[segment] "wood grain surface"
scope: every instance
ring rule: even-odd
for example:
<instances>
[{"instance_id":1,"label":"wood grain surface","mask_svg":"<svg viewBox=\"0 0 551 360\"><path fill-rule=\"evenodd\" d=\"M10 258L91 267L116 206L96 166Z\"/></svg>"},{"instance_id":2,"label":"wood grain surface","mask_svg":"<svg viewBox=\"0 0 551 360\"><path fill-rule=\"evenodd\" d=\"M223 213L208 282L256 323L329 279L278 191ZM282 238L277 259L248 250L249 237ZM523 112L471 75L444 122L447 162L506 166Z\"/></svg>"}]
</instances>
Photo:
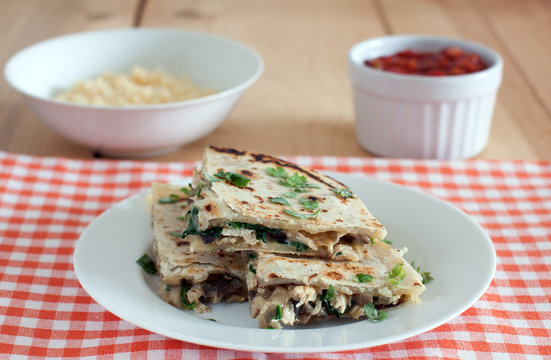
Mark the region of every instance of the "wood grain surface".
<instances>
[{"instance_id":1,"label":"wood grain surface","mask_svg":"<svg viewBox=\"0 0 551 360\"><path fill-rule=\"evenodd\" d=\"M35 0L3 0L0 15L0 59L3 64L17 51L35 42L60 35L94 29L122 28L135 26L191 29L230 37L253 46L264 58L266 67L264 75L245 94L227 120L211 134L170 154L150 159L162 161L198 160L203 149L208 143L281 155L373 156L361 148L355 139L354 118L350 84L347 72L347 52L352 45L364 39L389 34L431 34L465 38L485 44L497 50L504 59L504 76L497 100L489 143L478 158L537 160L551 160L551 66L548 60L551 56L547 38L551 31L551 2L544 0L464 0L369 0L232 0L120 0L115 1ZM0 150L35 155L92 158L94 152L66 140L42 124L17 93L1 80L0 90Z\"/></svg>"}]
</instances>

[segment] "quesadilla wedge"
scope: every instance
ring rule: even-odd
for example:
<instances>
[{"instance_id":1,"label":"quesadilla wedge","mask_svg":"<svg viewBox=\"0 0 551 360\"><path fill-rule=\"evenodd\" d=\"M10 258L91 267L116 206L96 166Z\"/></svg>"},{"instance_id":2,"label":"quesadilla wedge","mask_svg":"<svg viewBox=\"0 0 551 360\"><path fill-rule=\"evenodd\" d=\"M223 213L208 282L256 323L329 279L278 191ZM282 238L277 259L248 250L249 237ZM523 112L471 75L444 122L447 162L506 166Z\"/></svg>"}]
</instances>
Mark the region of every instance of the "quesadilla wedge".
<instances>
[{"instance_id":1,"label":"quesadilla wedge","mask_svg":"<svg viewBox=\"0 0 551 360\"><path fill-rule=\"evenodd\" d=\"M189 239L192 250L222 249L229 251L239 251L249 249L258 249L269 252L315 256L356 261L361 260L363 245L384 239L387 231L368 210L362 201L343 184L323 174L271 156L211 146L205 150L202 168L195 171L191 198L193 205L189 215L192 220L185 234Z\"/></svg>"},{"instance_id":2,"label":"quesadilla wedge","mask_svg":"<svg viewBox=\"0 0 551 360\"><path fill-rule=\"evenodd\" d=\"M151 191L152 216L154 237L153 252L160 283L159 295L165 301L179 308L190 309L200 313L210 310L206 304L224 301L229 302L241 302L247 300L247 292L243 258L240 253L225 253L220 251L202 252L191 252L187 240L180 238L186 223L181 217L182 209L189 206L189 198L179 187L160 183L153 183Z\"/></svg>"},{"instance_id":3,"label":"quesadilla wedge","mask_svg":"<svg viewBox=\"0 0 551 360\"><path fill-rule=\"evenodd\" d=\"M381 309L405 303L419 303L419 296L425 289L421 275L401 258L406 249L396 250L382 241L369 245L362 262L336 261L329 261L325 259L284 256L266 253L249 253L248 275L249 303L251 316L257 319L260 328L277 328L342 317L357 319L364 317L374 321L379 321L387 315Z\"/></svg>"}]
</instances>

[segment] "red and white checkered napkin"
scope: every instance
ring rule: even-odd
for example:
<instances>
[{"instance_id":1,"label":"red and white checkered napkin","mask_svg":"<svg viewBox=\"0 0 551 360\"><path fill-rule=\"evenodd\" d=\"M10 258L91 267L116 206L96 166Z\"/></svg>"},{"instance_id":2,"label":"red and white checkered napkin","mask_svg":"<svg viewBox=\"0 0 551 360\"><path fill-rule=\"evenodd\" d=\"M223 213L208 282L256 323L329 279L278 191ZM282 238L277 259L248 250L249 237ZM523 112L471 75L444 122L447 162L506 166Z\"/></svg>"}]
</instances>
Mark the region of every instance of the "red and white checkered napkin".
<instances>
[{"instance_id":1,"label":"red and white checkered napkin","mask_svg":"<svg viewBox=\"0 0 551 360\"><path fill-rule=\"evenodd\" d=\"M447 162L321 157L296 157L289 159L317 169L360 174L417 188L451 202L469 214L487 230L496 247L498 259L495 279L483 297L459 317L431 331L397 343L337 354L270 354L239 352L205 347L170 339L136 327L108 312L92 300L80 286L73 269L72 254L79 235L94 218L114 203L149 186L153 180L173 182L191 175L195 163L162 163L119 161L88 161L24 156L0 152L0 359L47 358L185 359L215 359L246 358L263 359L314 358L337 359L420 358L551 359L551 163L496 161Z\"/></svg>"}]
</instances>

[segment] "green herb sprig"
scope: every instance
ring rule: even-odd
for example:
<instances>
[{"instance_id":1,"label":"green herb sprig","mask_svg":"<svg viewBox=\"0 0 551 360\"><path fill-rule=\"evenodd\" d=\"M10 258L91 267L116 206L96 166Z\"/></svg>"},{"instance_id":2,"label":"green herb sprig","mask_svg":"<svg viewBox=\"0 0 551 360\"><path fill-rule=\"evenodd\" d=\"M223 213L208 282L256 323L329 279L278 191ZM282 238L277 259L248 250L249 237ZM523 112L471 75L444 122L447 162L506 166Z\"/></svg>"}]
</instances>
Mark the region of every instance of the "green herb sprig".
<instances>
[{"instance_id":1,"label":"green herb sprig","mask_svg":"<svg viewBox=\"0 0 551 360\"><path fill-rule=\"evenodd\" d=\"M177 202L180 198L178 195L174 194L170 194L169 197L159 198L158 201L161 204L172 204Z\"/></svg>"},{"instance_id":2,"label":"green herb sprig","mask_svg":"<svg viewBox=\"0 0 551 360\"><path fill-rule=\"evenodd\" d=\"M248 269L250 273L256 274L256 269L253 269L255 268L251 265L253 264L249 264L249 265Z\"/></svg>"},{"instance_id":3,"label":"green herb sprig","mask_svg":"<svg viewBox=\"0 0 551 360\"><path fill-rule=\"evenodd\" d=\"M387 317L387 313L384 310L378 311L373 303L366 303L364 306L364 313L367 319L373 322L379 322L383 320Z\"/></svg>"},{"instance_id":4,"label":"green herb sprig","mask_svg":"<svg viewBox=\"0 0 551 360\"><path fill-rule=\"evenodd\" d=\"M281 229L269 228L265 226L257 224L253 224L242 222L230 222L225 225L238 229L244 229L242 228L253 230L256 232L256 239L261 241L265 243L267 242L267 234L276 234L282 231Z\"/></svg>"},{"instance_id":5,"label":"green herb sprig","mask_svg":"<svg viewBox=\"0 0 551 360\"><path fill-rule=\"evenodd\" d=\"M136 262L139 266L140 265L145 272L153 275L157 273L157 270L154 261L147 254L143 254Z\"/></svg>"},{"instance_id":6,"label":"green herb sprig","mask_svg":"<svg viewBox=\"0 0 551 360\"><path fill-rule=\"evenodd\" d=\"M341 313L330 304L330 303L334 298L335 294L335 290L333 286L334 285L329 285L328 289L327 290L323 290L321 295L320 295L319 299L322 303L322 305L326 310L328 312L334 315L338 318L340 318Z\"/></svg>"},{"instance_id":7,"label":"green herb sprig","mask_svg":"<svg viewBox=\"0 0 551 360\"><path fill-rule=\"evenodd\" d=\"M233 172L226 172L222 169L215 173L213 177L205 171L203 173L207 181L212 182L216 182L225 180L238 187L246 187L251 179L248 178L240 174Z\"/></svg>"},{"instance_id":8,"label":"green herb sprig","mask_svg":"<svg viewBox=\"0 0 551 360\"><path fill-rule=\"evenodd\" d=\"M317 200L311 200L306 198L302 198L299 200L305 209L312 210L317 209L319 206L319 204Z\"/></svg>"},{"instance_id":9,"label":"green herb sprig","mask_svg":"<svg viewBox=\"0 0 551 360\"><path fill-rule=\"evenodd\" d=\"M287 208L283 210L288 214L295 217L303 219L312 218L316 218L319 213L321 209L319 208L313 213L299 213L291 209L287 209Z\"/></svg>"},{"instance_id":10,"label":"green herb sprig","mask_svg":"<svg viewBox=\"0 0 551 360\"><path fill-rule=\"evenodd\" d=\"M400 262L395 265L390 271L386 273L389 283L394 286L398 286L404 281L405 277L405 273L404 264Z\"/></svg>"},{"instance_id":11,"label":"green herb sprig","mask_svg":"<svg viewBox=\"0 0 551 360\"><path fill-rule=\"evenodd\" d=\"M355 278L354 276L354 281L358 282L359 283L364 283L373 281L373 277L372 276L368 274L359 273L355 275L357 276Z\"/></svg>"},{"instance_id":12,"label":"green herb sprig","mask_svg":"<svg viewBox=\"0 0 551 360\"><path fill-rule=\"evenodd\" d=\"M345 199L347 198L351 198L355 197L353 193L349 187L346 187L340 189L334 188L330 190L335 193L337 195Z\"/></svg>"},{"instance_id":13,"label":"green herb sprig","mask_svg":"<svg viewBox=\"0 0 551 360\"><path fill-rule=\"evenodd\" d=\"M194 301L191 303L189 303L186 297L187 289L185 282L183 281L181 286L180 293L180 300L183 306L187 309L192 309L196 307L196 302Z\"/></svg>"},{"instance_id":14,"label":"green herb sprig","mask_svg":"<svg viewBox=\"0 0 551 360\"><path fill-rule=\"evenodd\" d=\"M415 267L415 263L413 260L410 265L421 275L423 280L423 284L427 284L434 280L434 278L432 277L430 272L421 272L420 266Z\"/></svg>"},{"instance_id":15,"label":"green herb sprig","mask_svg":"<svg viewBox=\"0 0 551 360\"><path fill-rule=\"evenodd\" d=\"M282 309L281 305L277 304L275 308L275 313L274 320L278 321L282 319Z\"/></svg>"},{"instance_id":16,"label":"green herb sprig","mask_svg":"<svg viewBox=\"0 0 551 360\"><path fill-rule=\"evenodd\" d=\"M270 202L273 203L281 204L283 205L290 206L290 204L288 200L283 197L272 197L271 199L270 197Z\"/></svg>"}]
</instances>

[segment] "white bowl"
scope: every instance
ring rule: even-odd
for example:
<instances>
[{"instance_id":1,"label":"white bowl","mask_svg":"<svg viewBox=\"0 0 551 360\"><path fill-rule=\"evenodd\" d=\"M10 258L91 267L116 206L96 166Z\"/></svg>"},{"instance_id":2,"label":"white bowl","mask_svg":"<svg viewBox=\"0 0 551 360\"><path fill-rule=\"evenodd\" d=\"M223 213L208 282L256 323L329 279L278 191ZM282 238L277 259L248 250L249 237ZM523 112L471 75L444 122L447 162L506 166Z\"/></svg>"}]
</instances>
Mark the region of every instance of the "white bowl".
<instances>
[{"instance_id":1,"label":"white bowl","mask_svg":"<svg viewBox=\"0 0 551 360\"><path fill-rule=\"evenodd\" d=\"M419 35L392 35L367 40L354 45L349 52L349 74L353 87L357 136L361 145L370 152L387 157L414 158L454 159L470 158L480 153L487 144L496 96L502 78L503 62L498 53L485 46L464 40L442 37ZM448 76L431 76L402 74L378 70L365 65L364 60L390 55L408 49L420 52L435 52L450 46L459 46L462 50L479 55L488 66L485 70L469 74Z\"/></svg>"},{"instance_id":2,"label":"white bowl","mask_svg":"<svg viewBox=\"0 0 551 360\"><path fill-rule=\"evenodd\" d=\"M245 90L260 77L264 67L262 58L256 51L245 45L229 39L202 33L180 30L140 28L84 32L52 39L35 44L19 52L10 59L5 68L5 76L9 84L23 94L29 105L44 122L66 138L107 155L138 157L160 155L202 137L212 131L225 119ZM158 68L175 77L187 77L199 87L218 89L216 94L191 100L157 105L129 106L94 106L74 104L58 101L53 98L58 92L69 88L78 81L98 76L108 72L128 72L135 64L150 70Z\"/></svg>"}]
</instances>

